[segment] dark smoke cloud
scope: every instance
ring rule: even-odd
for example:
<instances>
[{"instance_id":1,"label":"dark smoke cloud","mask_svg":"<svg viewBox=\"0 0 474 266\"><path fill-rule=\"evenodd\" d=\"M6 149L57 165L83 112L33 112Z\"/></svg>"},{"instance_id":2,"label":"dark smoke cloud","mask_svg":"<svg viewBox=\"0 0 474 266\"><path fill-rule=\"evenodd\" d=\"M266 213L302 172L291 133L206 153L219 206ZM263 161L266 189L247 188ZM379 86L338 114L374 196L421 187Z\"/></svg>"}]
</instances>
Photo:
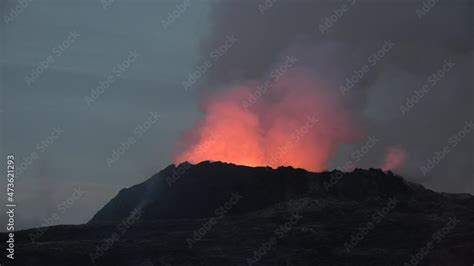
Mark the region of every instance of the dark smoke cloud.
<instances>
[{"instance_id":1,"label":"dark smoke cloud","mask_svg":"<svg viewBox=\"0 0 474 266\"><path fill-rule=\"evenodd\" d=\"M434 6L429 7L429 1L325 1L281 0L263 1L224 1L213 3L210 14L211 34L202 40L201 55L206 56L231 34L238 38L239 43L227 51L206 74L206 83L200 87L202 94L206 95L233 82L248 80L262 80L280 58L289 55L298 56L306 66L310 66L331 82L341 85L366 63L370 55L379 50L388 40L395 45L342 96L347 106L353 110L355 117L361 118L368 136L376 136L380 141L357 165L364 167L383 165L384 153L392 147L403 148L406 152L406 161L399 172L411 179L422 183L436 190L474 193L472 161L473 133L467 134L430 172L423 174L420 168L449 142L450 137L463 129L466 121L472 120L472 96L473 42L472 37L473 1L434 1ZM446 61L453 62L453 67L404 115L400 109L413 94L429 81L430 75L442 68ZM351 146L341 150L334 162L334 168L351 158L351 153L358 146ZM331 25L322 32L320 25ZM331 15L335 20L328 24Z\"/></svg>"}]
</instances>

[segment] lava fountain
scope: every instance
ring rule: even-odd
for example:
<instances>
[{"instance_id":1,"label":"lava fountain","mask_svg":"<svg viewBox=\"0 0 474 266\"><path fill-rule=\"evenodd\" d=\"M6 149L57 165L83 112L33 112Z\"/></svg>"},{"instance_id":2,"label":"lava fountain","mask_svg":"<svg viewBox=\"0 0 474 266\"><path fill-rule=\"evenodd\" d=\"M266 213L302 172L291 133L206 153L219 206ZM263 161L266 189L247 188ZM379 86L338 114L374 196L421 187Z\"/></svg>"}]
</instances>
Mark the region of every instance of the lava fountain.
<instances>
[{"instance_id":1,"label":"lava fountain","mask_svg":"<svg viewBox=\"0 0 474 266\"><path fill-rule=\"evenodd\" d=\"M313 71L301 68L294 68L278 75L272 75L272 79L264 82L249 81L231 85L220 90L204 100L202 106L204 118L182 136L184 149L178 151L175 159L176 163L187 161L194 163L207 160L228 162L241 165L277 167L281 165L288 165L315 171L325 170L329 160L342 143L357 143L364 135L349 111L345 107L339 90L323 80Z\"/></svg>"}]
</instances>

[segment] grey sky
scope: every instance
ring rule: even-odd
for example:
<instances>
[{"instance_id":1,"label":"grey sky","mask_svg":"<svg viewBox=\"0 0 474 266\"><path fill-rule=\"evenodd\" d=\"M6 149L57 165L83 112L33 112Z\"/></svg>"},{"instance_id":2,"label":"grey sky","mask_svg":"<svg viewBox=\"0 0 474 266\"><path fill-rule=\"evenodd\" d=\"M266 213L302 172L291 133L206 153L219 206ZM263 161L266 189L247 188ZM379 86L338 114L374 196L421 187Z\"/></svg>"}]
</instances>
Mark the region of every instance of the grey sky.
<instances>
[{"instance_id":1,"label":"grey sky","mask_svg":"<svg viewBox=\"0 0 474 266\"><path fill-rule=\"evenodd\" d=\"M410 152L410 161L401 173L414 180L421 175L419 164L447 143L449 136L461 129L465 120L472 120L472 63L472 4L467 1L441 1L420 20L414 10L422 6L423 1L359 1L336 22L327 34L318 33L318 24L343 2L329 1L318 2L278 0L262 14L258 8L264 1L222 1L220 5L213 1L194 1L182 11L177 8L186 1L150 0L115 0L105 11L100 0L32 0L25 9L7 24L4 19L18 5L18 1L4 1L0 4L1 86L0 130L2 159L12 152L18 165L34 151L39 155L16 180L17 220L19 228L37 226L58 209L57 205L71 196L78 186L87 193L62 215L59 223L84 223L121 189L143 181L172 162L174 147L184 129L191 127L199 117L199 101L205 94L218 88L220 84L241 80L262 78L279 56L289 52L302 53L304 46L334 47L334 55L322 53L323 60L315 67L342 80L365 61L386 40L394 40L397 48L353 89L355 93L347 98L347 103L364 122L369 135L379 136L384 140L377 150L365 157L360 166L369 167L379 163L384 149L393 144L400 144ZM472 143L474 134L470 134L434 171L424 185L440 191L474 193L472 178ZM409 115L400 116L399 105L441 65L446 58L453 58L457 65ZM192 90L186 92L181 84L195 68L229 34L236 34L240 44L220 60ZM161 118L109 168L105 159L124 141L133 134L133 129L148 120L149 112L157 112ZM90 107L84 99L120 63L127 59L130 51L135 51L140 55L130 65ZM50 55L56 60L28 86L24 79ZM66 39L72 31L81 35L57 57L52 50ZM47 138L56 127L65 131L41 153L36 146ZM338 166L355 147L342 147L333 165ZM171 11L179 16L165 28L161 25ZM329 70L331 66L339 69L337 75Z\"/></svg>"},{"instance_id":2,"label":"grey sky","mask_svg":"<svg viewBox=\"0 0 474 266\"><path fill-rule=\"evenodd\" d=\"M77 186L88 192L63 214L60 223L72 223L85 222L121 189L143 181L172 161L172 149L179 133L197 118L195 91L185 91L180 84L198 59L197 52L200 35L205 34L207 6L201 3L194 3L172 24L165 30L160 22L176 9L177 1L119 1L112 4L108 10L104 10L100 1L34 1L10 23L6 24L2 18L2 107L2 158L8 153L14 153L17 166L34 151L39 154L21 175L17 176L18 225L22 228L42 224L42 218L50 216L56 209L57 204L69 198ZM133 132L134 128L146 121L150 112L157 112L161 118L140 139L109 168L105 161ZM126 60L131 50L135 50L139 55L125 72L89 107L84 99L117 65ZM24 80L47 56L54 56L55 60L29 87ZM51 50L66 40L70 32L76 32L80 35L59 57ZM57 127L65 131L41 153L36 146L48 138L52 130ZM3 16L18 4L15 0L0 5Z\"/></svg>"}]
</instances>

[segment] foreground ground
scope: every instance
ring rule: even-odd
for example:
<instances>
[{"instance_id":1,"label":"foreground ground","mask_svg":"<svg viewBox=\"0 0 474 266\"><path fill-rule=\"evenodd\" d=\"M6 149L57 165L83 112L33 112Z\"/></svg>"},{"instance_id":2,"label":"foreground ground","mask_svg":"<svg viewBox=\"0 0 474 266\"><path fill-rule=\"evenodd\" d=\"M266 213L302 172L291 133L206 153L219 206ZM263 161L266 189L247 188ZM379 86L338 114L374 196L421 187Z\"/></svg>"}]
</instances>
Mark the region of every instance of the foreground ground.
<instances>
[{"instance_id":1,"label":"foreground ground","mask_svg":"<svg viewBox=\"0 0 474 266\"><path fill-rule=\"evenodd\" d=\"M123 190L99 211L89 223L84 225L65 225L21 231L16 233L15 265L65 266L112 265L116 266L201 265L427 265L471 266L474 262L474 196L465 194L450 194L433 192L393 174L374 169L358 169L349 173L337 172L313 173L289 167L274 169L245 167L228 164L203 162L197 165L183 164L178 167L171 165L145 182ZM3 240L7 235L1 234Z\"/></svg>"},{"instance_id":2,"label":"foreground ground","mask_svg":"<svg viewBox=\"0 0 474 266\"><path fill-rule=\"evenodd\" d=\"M472 211L473 200L459 196L458 205L426 202L400 201L391 210L388 201L344 202L329 199L325 201L307 198L278 205L263 211L243 216L223 217L209 227L209 219L187 219L163 220L150 223L134 223L123 232L116 224L106 225L58 226L48 228L34 244L28 237L34 230L20 232L17 237L16 265L141 265L145 266L158 265L272 265L405 265L418 254L420 265L471 265L474 261L474 215ZM199 237L192 237L195 230ZM113 238L115 232L119 238ZM378 210L380 215L374 215Z\"/></svg>"}]
</instances>

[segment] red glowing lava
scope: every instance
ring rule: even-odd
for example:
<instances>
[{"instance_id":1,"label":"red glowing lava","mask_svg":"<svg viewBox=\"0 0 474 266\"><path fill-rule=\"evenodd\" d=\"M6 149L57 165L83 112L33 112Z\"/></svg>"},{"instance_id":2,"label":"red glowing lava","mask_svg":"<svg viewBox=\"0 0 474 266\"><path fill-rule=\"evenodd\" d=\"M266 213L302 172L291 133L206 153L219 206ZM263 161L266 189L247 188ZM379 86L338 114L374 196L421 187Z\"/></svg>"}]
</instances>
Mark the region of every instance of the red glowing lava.
<instances>
[{"instance_id":1,"label":"red glowing lava","mask_svg":"<svg viewBox=\"0 0 474 266\"><path fill-rule=\"evenodd\" d=\"M184 150L179 152L175 159L176 164L185 161L196 163L206 160L229 162L241 165L256 166L268 166L277 167L281 165L289 165L315 171L320 171L326 169L329 158L335 153L339 145L343 143L354 143L361 139L362 135L360 130L341 100L341 96L338 89L331 87L311 72L300 69L290 71L284 75L263 83L250 82L229 87L210 97L203 104L204 118L188 131L183 140L185 144Z\"/></svg>"},{"instance_id":2,"label":"red glowing lava","mask_svg":"<svg viewBox=\"0 0 474 266\"><path fill-rule=\"evenodd\" d=\"M402 148L398 146L394 146L396 147L390 147L387 151L383 165L381 167L384 171L393 170L397 170L401 168L405 161L407 156L406 151Z\"/></svg>"}]
</instances>

